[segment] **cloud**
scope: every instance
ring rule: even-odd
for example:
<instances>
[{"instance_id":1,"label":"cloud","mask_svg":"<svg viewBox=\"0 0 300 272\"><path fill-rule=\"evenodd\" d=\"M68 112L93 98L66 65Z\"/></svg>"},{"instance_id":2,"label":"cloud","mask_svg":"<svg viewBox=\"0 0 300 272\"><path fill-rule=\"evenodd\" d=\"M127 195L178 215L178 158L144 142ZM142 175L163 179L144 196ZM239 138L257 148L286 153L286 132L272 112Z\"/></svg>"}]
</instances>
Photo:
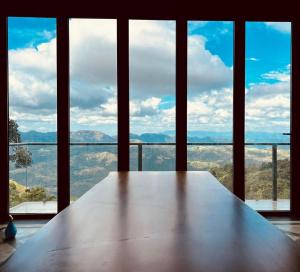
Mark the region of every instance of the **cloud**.
<instances>
[{"instance_id":1,"label":"cloud","mask_svg":"<svg viewBox=\"0 0 300 272\"><path fill-rule=\"evenodd\" d=\"M116 34L116 20L76 19L72 19L69 26L70 32L70 68L71 80L74 81L80 82L88 87L95 84L99 87L103 86L116 88L117 78L117 58L116 51L117 53ZM86 90L82 90L83 93Z\"/></svg>"},{"instance_id":2,"label":"cloud","mask_svg":"<svg viewBox=\"0 0 300 272\"><path fill-rule=\"evenodd\" d=\"M289 22L265 22L265 25L268 27L278 31L282 33L290 34L291 32L291 23Z\"/></svg>"},{"instance_id":3,"label":"cloud","mask_svg":"<svg viewBox=\"0 0 300 272\"><path fill-rule=\"evenodd\" d=\"M176 56L175 23L171 22L151 21L131 21L130 24L130 83L131 97L144 99L153 96L158 96L175 95L176 65ZM206 48L206 40L203 36L197 35L188 35L188 83L189 92L196 93L213 89L227 87L232 85L232 69L224 64L220 57L211 53Z\"/></svg>"},{"instance_id":4,"label":"cloud","mask_svg":"<svg viewBox=\"0 0 300 272\"><path fill-rule=\"evenodd\" d=\"M280 70L271 71L262 75L263 80L264 79L268 79L277 81L282 82L289 82L290 80L290 67L288 64L288 66L284 68L286 69Z\"/></svg>"},{"instance_id":5,"label":"cloud","mask_svg":"<svg viewBox=\"0 0 300 272\"><path fill-rule=\"evenodd\" d=\"M188 111L188 130L199 130L222 131L230 131L232 128L232 102L232 88L224 88L217 90L212 90L205 93L201 93L196 96L189 96L187 105Z\"/></svg>"},{"instance_id":6,"label":"cloud","mask_svg":"<svg viewBox=\"0 0 300 272\"><path fill-rule=\"evenodd\" d=\"M146 116L152 116L156 114L159 114L160 110L159 111L159 106L161 102L161 99L156 97L152 97L142 101L136 100L130 101L130 112L131 116L145 117Z\"/></svg>"},{"instance_id":7,"label":"cloud","mask_svg":"<svg viewBox=\"0 0 300 272\"><path fill-rule=\"evenodd\" d=\"M116 133L117 115L116 20L79 20L71 19L70 24L70 52L71 118L72 127L100 129L111 127L112 134ZM132 133L155 132L175 129L175 81L176 77L175 52L175 22L149 21L130 21L130 119ZM9 77L11 116L19 121L22 129L43 129L50 127L55 129L56 119L56 39L54 38L48 42L40 44L35 48L31 47L9 51ZM188 36L188 130L210 130L229 131L232 127L232 85L233 81L232 68L225 65L220 57L211 53L206 46L206 38L199 35ZM249 85L246 95L246 125L248 130L268 130L276 129L286 131L289 117L289 110L290 66L283 69L269 72L261 75L262 82ZM255 57L249 61L258 61Z\"/></svg>"},{"instance_id":8,"label":"cloud","mask_svg":"<svg viewBox=\"0 0 300 272\"><path fill-rule=\"evenodd\" d=\"M72 19L70 23L70 68L71 106L74 110L75 114L79 112L91 114L91 118L83 118L73 119L83 123L84 119L88 124L95 115L104 122L116 119L116 95L117 85L116 26L116 20ZM166 96L175 97L175 22L165 21L130 21L130 94L132 101L132 114L135 118L148 116L149 120L155 115L159 116L165 113L169 120L174 102L169 104L168 109L161 109L161 104L166 102L161 99ZM56 39L52 38L49 42L42 43L35 47L22 48L9 51L10 93L10 104L12 112L22 112L25 121L25 114L30 115L39 111L43 114L56 114ZM190 95L224 87L232 84L232 70L224 64L219 57L210 53L205 47L206 41L203 36L190 36L188 41L189 51L189 91ZM44 31L43 35L50 38L52 34ZM167 117L157 118L153 123ZM100 113L107 118L103 119L99 117Z\"/></svg>"},{"instance_id":9,"label":"cloud","mask_svg":"<svg viewBox=\"0 0 300 272\"><path fill-rule=\"evenodd\" d=\"M129 43L130 45L129 51L130 65L130 85L131 97L143 99L155 96L175 95L175 71L176 67L175 62L175 22L143 21L130 21L129 27L130 31Z\"/></svg>"},{"instance_id":10,"label":"cloud","mask_svg":"<svg viewBox=\"0 0 300 272\"><path fill-rule=\"evenodd\" d=\"M20 74L34 76L41 81L55 79L56 77L56 39L52 39L51 41L44 43L39 44L36 48L32 47L17 49L13 49L9 50L9 73L16 71Z\"/></svg>"},{"instance_id":11,"label":"cloud","mask_svg":"<svg viewBox=\"0 0 300 272\"><path fill-rule=\"evenodd\" d=\"M251 58L248 58L245 60L255 62L259 61L260 60L254 57L249 57Z\"/></svg>"},{"instance_id":12,"label":"cloud","mask_svg":"<svg viewBox=\"0 0 300 272\"><path fill-rule=\"evenodd\" d=\"M9 50L9 90L10 112L10 117L22 122L35 122L48 123L49 126L54 126L56 120L52 117L56 116L56 40L54 39L48 42L40 44L35 48L26 48L13 50Z\"/></svg>"},{"instance_id":13,"label":"cloud","mask_svg":"<svg viewBox=\"0 0 300 272\"><path fill-rule=\"evenodd\" d=\"M278 81L274 83L261 82L263 83L253 84L250 86L246 95L246 121L245 126L248 131L262 131L282 132L289 131L290 105L290 83L289 78L285 77L288 75L283 76L275 71L271 71L268 73L261 76L265 79L273 78Z\"/></svg>"},{"instance_id":14,"label":"cloud","mask_svg":"<svg viewBox=\"0 0 300 272\"><path fill-rule=\"evenodd\" d=\"M201 92L209 91L213 89L219 89L232 86L233 74L232 69L224 64L220 57L211 53L205 46L205 39L201 36L194 35L188 37L188 86L190 95L196 95Z\"/></svg>"}]
</instances>

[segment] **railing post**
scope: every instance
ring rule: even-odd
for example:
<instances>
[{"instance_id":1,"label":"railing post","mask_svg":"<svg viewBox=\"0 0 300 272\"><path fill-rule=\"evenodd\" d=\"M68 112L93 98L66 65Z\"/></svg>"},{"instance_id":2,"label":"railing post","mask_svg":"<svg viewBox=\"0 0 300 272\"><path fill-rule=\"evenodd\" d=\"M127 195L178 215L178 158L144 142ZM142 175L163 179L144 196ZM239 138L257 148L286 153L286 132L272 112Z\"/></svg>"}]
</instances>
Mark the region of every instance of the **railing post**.
<instances>
[{"instance_id":1,"label":"railing post","mask_svg":"<svg viewBox=\"0 0 300 272\"><path fill-rule=\"evenodd\" d=\"M138 146L138 171L142 171L142 143L139 143Z\"/></svg>"},{"instance_id":2,"label":"railing post","mask_svg":"<svg viewBox=\"0 0 300 272\"><path fill-rule=\"evenodd\" d=\"M272 146L272 199L273 201L277 201L277 146L278 145L274 144Z\"/></svg>"}]
</instances>

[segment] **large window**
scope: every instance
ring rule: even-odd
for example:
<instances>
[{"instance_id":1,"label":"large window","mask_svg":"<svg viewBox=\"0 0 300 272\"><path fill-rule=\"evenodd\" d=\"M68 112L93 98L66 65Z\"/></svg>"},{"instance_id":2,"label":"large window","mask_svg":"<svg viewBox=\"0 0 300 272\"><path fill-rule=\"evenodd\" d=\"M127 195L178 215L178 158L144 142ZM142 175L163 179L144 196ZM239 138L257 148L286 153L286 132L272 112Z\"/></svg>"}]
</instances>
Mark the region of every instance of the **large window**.
<instances>
[{"instance_id":1,"label":"large window","mask_svg":"<svg viewBox=\"0 0 300 272\"><path fill-rule=\"evenodd\" d=\"M290 69L291 27L291 23L281 22L246 22L246 115L245 126L246 132L245 137L246 159L246 202L252 207L258 210L289 210L290 186L290 138L288 134L290 131Z\"/></svg>"},{"instance_id":2,"label":"large window","mask_svg":"<svg viewBox=\"0 0 300 272\"><path fill-rule=\"evenodd\" d=\"M56 35L56 20L40 18L16 18L10 17L8 21L9 75L9 171L10 213L55 213L57 209L57 175L56 168L57 163L56 132Z\"/></svg>"},{"instance_id":3,"label":"large window","mask_svg":"<svg viewBox=\"0 0 300 272\"><path fill-rule=\"evenodd\" d=\"M116 20L80 19L73 19L69 20L70 38L70 140L71 144L70 151L71 197L71 201L76 199L108 175L109 171L117 171L117 71L116 52L117 48L116 31Z\"/></svg>"},{"instance_id":4,"label":"large window","mask_svg":"<svg viewBox=\"0 0 300 272\"><path fill-rule=\"evenodd\" d=\"M130 79L130 140L131 144L130 153L130 170L175 170L175 71L176 67L175 62L175 21L167 21L131 20L129 24L129 45Z\"/></svg>"},{"instance_id":5,"label":"large window","mask_svg":"<svg viewBox=\"0 0 300 272\"><path fill-rule=\"evenodd\" d=\"M233 120L232 105L233 92L232 88L233 84L233 22L222 22L190 21L188 24L188 99L187 103L188 117L188 129L187 133L188 151L188 170L206 170L212 173L228 188L232 191L232 124Z\"/></svg>"},{"instance_id":6,"label":"large window","mask_svg":"<svg viewBox=\"0 0 300 272\"><path fill-rule=\"evenodd\" d=\"M1 49L8 49L8 68L4 60L0 70L8 73L8 87L9 105L1 104L9 113L9 182L4 183L0 196L6 205L8 185L10 213L57 213L57 200L61 209L65 207L69 200L68 183L63 174L70 172L70 197L73 202L113 171L120 169L127 170L127 154L130 160L129 170L149 171L172 171L186 168L190 171L208 170L224 185L247 203L252 208L263 211L290 210L294 215L300 207L290 192L297 194L297 182L291 182L291 175L295 180L298 176L295 164L298 154L298 144L293 140L293 153L290 154L290 132L293 125L293 137L297 138L297 99L291 100L291 87L293 96L297 96L298 72L297 54L292 55L299 41L295 38L291 47L291 22L248 22L244 23L239 17L231 19L236 21L185 21L181 18L177 21L160 20L89 19L8 17L8 45L6 41L5 27L1 29ZM1 169L7 169L6 144L1 141ZM70 111L70 154L64 153L69 129L67 109ZM6 79L1 83L0 101L6 101ZM176 161L176 144L178 156L185 156L185 149L178 144L184 143L186 138L187 156ZM59 126L59 140L57 136L57 113L66 126ZM57 106L57 91L65 95ZM127 150L127 124L130 129L128 155ZM291 83L291 56L293 61L293 87ZM6 131L0 131L0 138L7 138ZM122 122L118 132L118 111ZM57 153L59 157L59 170L57 178ZM293 119L291 123L291 103L293 107ZM70 108L66 109L69 94ZM297 34L297 23L292 29ZM8 179L4 170L2 179ZM129 121L126 113L129 104ZM1 213L6 212L6 207L2 207ZM122 61L118 69L117 59ZM187 121L184 115L187 105ZM118 139L124 140L119 147ZM69 65L69 74L64 70ZM63 188L58 195L57 188ZM3 113L2 121L7 122ZM1 17L5 26L6 19ZM57 55L59 59L57 73ZM179 117L176 121L176 110Z\"/></svg>"}]
</instances>

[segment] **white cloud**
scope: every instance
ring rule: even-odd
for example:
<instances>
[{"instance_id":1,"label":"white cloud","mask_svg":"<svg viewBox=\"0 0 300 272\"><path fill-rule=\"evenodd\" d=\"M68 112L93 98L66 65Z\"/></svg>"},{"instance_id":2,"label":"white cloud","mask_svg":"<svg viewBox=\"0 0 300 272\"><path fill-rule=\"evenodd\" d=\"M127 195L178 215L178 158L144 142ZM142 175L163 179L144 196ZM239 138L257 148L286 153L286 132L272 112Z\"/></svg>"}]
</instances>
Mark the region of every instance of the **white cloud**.
<instances>
[{"instance_id":1,"label":"white cloud","mask_svg":"<svg viewBox=\"0 0 300 272\"><path fill-rule=\"evenodd\" d=\"M201 93L196 96L189 96L188 101L188 130L199 130L222 131L230 131L232 127L232 88L225 88L218 90L214 90L205 93Z\"/></svg>"},{"instance_id":2,"label":"white cloud","mask_svg":"<svg viewBox=\"0 0 300 272\"><path fill-rule=\"evenodd\" d=\"M255 100L260 97L267 96L274 96L280 94L285 94L289 95L290 91L290 82L284 81L285 82L269 83L263 82L254 84L250 86L249 85L247 96L248 94L249 99L251 99Z\"/></svg>"},{"instance_id":3,"label":"white cloud","mask_svg":"<svg viewBox=\"0 0 300 272\"><path fill-rule=\"evenodd\" d=\"M116 84L117 80L116 51L116 20L72 19L70 23L70 55L71 99L72 114L77 116L71 119L82 124L97 124L111 122L116 123ZM175 23L168 21L130 21L130 76L131 114L136 117L147 116L149 122L157 126L161 120L173 120L172 127L174 124L175 113L171 102L168 109L160 109L160 105L166 102L161 100L165 96L175 96ZM17 119L21 122L26 119L25 115L31 116L39 111L46 116L47 114L53 116L56 112L56 39L54 38L48 42L38 45L36 49L32 47L9 51L10 87L10 102L12 115L17 112L24 114ZM214 89L222 88L232 84L232 68L227 68L219 57L211 54L205 47L206 40L200 36L189 37L189 94L194 95ZM48 123L40 124L40 127L46 127ZM50 38L51 33L43 33ZM85 113L91 116L84 117ZM55 125L55 119L51 123Z\"/></svg>"},{"instance_id":4,"label":"white cloud","mask_svg":"<svg viewBox=\"0 0 300 272\"><path fill-rule=\"evenodd\" d=\"M161 102L161 99L156 97L152 97L145 100L131 100L130 103L130 112L131 116L145 117L146 116L152 116L156 114L159 114L160 110L159 111L159 106Z\"/></svg>"},{"instance_id":5,"label":"white cloud","mask_svg":"<svg viewBox=\"0 0 300 272\"><path fill-rule=\"evenodd\" d=\"M255 62L259 61L260 60L254 57L249 57L251 58L248 58L245 60Z\"/></svg>"},{"instance_id":6,"label":"white cloud","mask_svg":"<svg viewBox=\"0 0 300 272\"><path fill-rule=\"evenodd\" d=\"M290 71L288 70L286 71L271 71L262 75L262 78L266 79L270 79L275 80L282 82L289 82L290 80Z\"/></svg>"},{"instance_id":7,"label":"white cloud","mask_svg":"<svg viewBox=\"0 0 300 272\"><path fill-rule=\"evenodd\" d=\"M262 131L282 132L289 131L290 107L290 85L289 78L275 71L272 71L262 76L262 78L279 80L275 83L265 83L253 84L250 86L246 95L246 131Z\"/></svg>"},{"instance_id":8,"label":"white cloud","mask_svg":"<svg viewBox=\"0 0 300 272\"><path fill-rule=\"evenodd\" d=\"M17 71L25 73L27 75L38 76L37 80L47 80L52 79L56 77L56 39L52 39L52 40L46 43L42 43L35 48L32 47L13 50L9 50L9 67L10 71Z\"/></svg>"},{"instance_id":9,"label":"white cloud","mask_svg":"<svg viewBox=\"0 0 300 272\"><path fill-rule=\"evenodd\" d=\"M290 34L291 32L291 23L289 22L265 22L266 26L267 26L273 29L283 33Z\"/></svg>"},{"instance_id":10,"label":"white cloud","mask_svg":"<svg viewBox=\"0 0 300 272\"><path fill-rule=\"evenodd\" d=\"M100 130L104 127L110 126L116 131L117 118L116 87L117 78L116 53L116 20L70 20L71 112L71 123L76 127L87 127ZM140 21L130 22L130 107L132 132L155 132L175 129L175 103L174 98L166 104L166 96L175 98L175 22ZM9 66L10 76L9 80L11 113L11 117L19 121L22 129L33 128L43 130L48 127L55 128L56 120L56 38L47 43L43 43L36 48L28 48L9 51ZM229 131L232 126L232 68L225 65L219 56L212 54L206 47L206 41L204 37L197 35L188 37L188 93L189 97L188 106L188 124L189 130L210 130ZM288 123L290 96L289 98L290 78L289 66L282 70L268 72L261 76L265 82L250 85L246 92L246 125L248 130L272 129L272 126L285 131ZM275 80L277 83L268 83L268 80ZM254 57L249 61L258 61Z\"/></svg>"},{"instance_id":11,"label":"white cloud","mask_svg":"<svg viewBox=\"0 0 300 272\"><path fill-rule=\"evenodd\" d=\"M195 35L188 37L188 86L190 95L196 95L200 92L207 91L214 89L218 89L226 87L232 87L232 82L233 76L232 69L226 66L220 58L220 57L216 55L212 55L210 51L206 49L205 45L205 41L203 37Z\"/></svg>"}]
</instances>

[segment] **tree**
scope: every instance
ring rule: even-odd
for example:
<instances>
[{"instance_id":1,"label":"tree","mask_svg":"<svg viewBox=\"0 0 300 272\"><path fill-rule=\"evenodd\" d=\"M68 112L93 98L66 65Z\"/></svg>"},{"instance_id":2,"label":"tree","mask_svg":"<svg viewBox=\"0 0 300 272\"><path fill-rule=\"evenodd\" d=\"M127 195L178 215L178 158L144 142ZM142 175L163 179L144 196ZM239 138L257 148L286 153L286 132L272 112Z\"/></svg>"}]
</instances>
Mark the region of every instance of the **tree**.
<instances>
[{"instance_id":1,"label":"tree","mask_svg":"<svg viewBox=\"0 0 300 272\"><path fill-rule=\"evenodd\" d=\"M18 129L18 125L16 121L12 119L9 119L9 143L20 143L21 141L21 137L20 133Z\"/></svg>"},{"instance_id":2,"label":"tree","mask_svg":"<svg viewBox=\"0 0 300 272\"><path fill-rule=\"evenodd\" d=\"M16 168L21 168L25 167L26 169L26 189L27 187L27 181L28 175L27 168L32 165L32 154L28 149L23 146L22 146L17 145L10 148L10 153L9 157L10 161L14 162ZM9 143L12 143L17 144L21 142L21 135L18 129L18 125L16 121L12 119L9 119Z\"/></svg>"},{"instance_id":3,"label":"tree","mask_svg":"<svg viewBox=\"0 0 300 272\"><path fill-rule=\"evenodd\" d=\"M32 153L26 148L22 146L21 146L17 148L15 154L15 164L16 168L21 168L25 167L26 169L26 190L28 190L28 166L31 166L32 164Z\"/></svg>"}]
</instances>

